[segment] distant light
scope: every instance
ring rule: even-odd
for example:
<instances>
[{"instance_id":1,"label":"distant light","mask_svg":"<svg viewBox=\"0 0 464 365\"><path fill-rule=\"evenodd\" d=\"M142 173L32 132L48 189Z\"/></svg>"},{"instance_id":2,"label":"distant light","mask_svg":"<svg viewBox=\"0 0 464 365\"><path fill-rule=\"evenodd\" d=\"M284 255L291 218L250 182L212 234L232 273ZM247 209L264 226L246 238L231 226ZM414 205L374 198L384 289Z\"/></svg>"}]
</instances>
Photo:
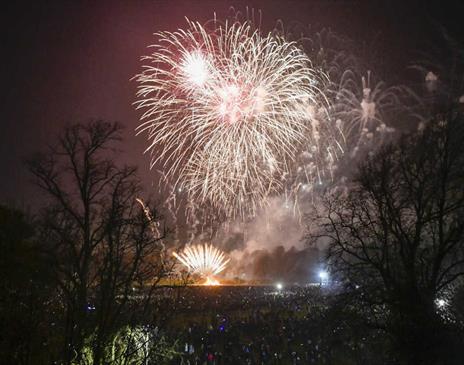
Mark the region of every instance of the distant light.
<instances>
[{"instance_id":1,"label":"distant light","mask_svg":"<svg viewBox=\"0 0 464 365\"><path fill-rule=\"evenodd\" d=\"M327 280L328 278L328 273L325 271L320 271L319 274L320 279L323 280Z\"/></svg>"},{"instance_id":2,"label":"distant light","mask_svg":"<svg viewBox=\"0 0 464 365\"><path fill-rule=\"evenodd\" d=\"M435 301L438 308L443 308L447 305L447 301L444 299L440 298Z\"/></svg>"},{"instance_id":3,"label":"distant light","mask_svg":"<svg viewBox=\"0 0 464 365\"><path fill-rule=\"evenodd\" d=\"M276 287L278 290L282 290L283 286L282 283L278 283L277 282Z\"/></svg>"}]
</instances>

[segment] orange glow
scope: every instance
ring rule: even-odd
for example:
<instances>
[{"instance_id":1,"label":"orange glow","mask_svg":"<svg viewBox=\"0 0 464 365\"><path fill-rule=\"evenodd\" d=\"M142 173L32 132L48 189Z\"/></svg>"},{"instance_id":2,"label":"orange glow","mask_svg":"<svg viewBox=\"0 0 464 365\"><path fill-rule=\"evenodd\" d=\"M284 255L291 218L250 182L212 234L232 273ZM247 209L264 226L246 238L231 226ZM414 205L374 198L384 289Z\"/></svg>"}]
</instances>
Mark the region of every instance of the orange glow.
<instances>
[{"instance_id":1,"label":"orange glow","mask_svg":"<svg viewBox=\"0 0 464 365\"><path fill-rule=\"evenodd\" d=\"M208 276L203 284L203 285L208 286L218 286L222 284L216 279Z\"/></svg>"}]
</instances>

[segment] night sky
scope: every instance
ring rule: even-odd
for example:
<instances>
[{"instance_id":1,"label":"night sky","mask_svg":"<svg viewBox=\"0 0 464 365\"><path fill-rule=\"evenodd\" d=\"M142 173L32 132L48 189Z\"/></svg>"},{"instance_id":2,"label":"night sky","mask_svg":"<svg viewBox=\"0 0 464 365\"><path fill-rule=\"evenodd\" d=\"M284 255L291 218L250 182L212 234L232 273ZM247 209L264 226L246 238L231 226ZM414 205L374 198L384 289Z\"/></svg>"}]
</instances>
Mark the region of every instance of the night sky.
<instances>
[{"instance_id":1,"label":"night sky","mask_svg":"<svg viewBox=\"0 0 464 365\"><path fill-rule=\"evenodd\" d=\"M262 10L264 29L269 31L279 18L286 23L296 21L321 27L328 27L361 43L375 44L375 50L395 70L402 70L417 50L426 49L430 43L439 38L440 26L444 26L459 39L463 39L462 19L464 15L464 5L443 1L425 5L421 1L399 2L321 0L317 1L170 1L49 1L11 5L3 9L2 31L3 87L0 142L0 202L27 208L34 202L35 196L29 182L30 178L22 163L23 159L49 144L66 123L79 122L102 118L111 121L119 121L125 125L124 162L138 165L147 187L153 182L148 169L148 156L141 155L146 144L145 137L134 135L139 113L134 110L132 103L135 99L136 83L130 80L140 69L140 56L148 53L147 46L155 41L153 33L160 30L174 30L185 25L184 16L202 22L211 19L215 10L219 18L223 17L231 6L244 11L246 6Z\"/></svg>"}]
</instances>

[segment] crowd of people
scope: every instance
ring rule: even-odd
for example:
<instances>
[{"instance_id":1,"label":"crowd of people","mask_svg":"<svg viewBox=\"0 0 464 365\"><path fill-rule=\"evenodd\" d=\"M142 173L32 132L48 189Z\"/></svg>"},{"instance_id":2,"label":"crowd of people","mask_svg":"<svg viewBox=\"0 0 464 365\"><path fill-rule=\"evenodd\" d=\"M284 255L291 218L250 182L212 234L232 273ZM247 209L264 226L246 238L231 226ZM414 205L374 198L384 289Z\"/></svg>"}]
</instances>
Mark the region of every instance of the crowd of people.
<instances>
[{"instance_id":1,"label":"crowd of people","mask_svg":"<svg viewBox=\"0 0 464 365\"><path fill-rule=\"evenodd\" d=\"M160 313L167 313L158 319L158 323L170 337L177 339L182 356L174 360L172 364L204 365L249 364L323 364L333 355L328 342L323 340L327 327L319 325L324 317L325 305L324 287L314 286L282 288L261 286L211 287L198 286L181 289L168 289L160 308Z\"/></svg>"}]
</instances>

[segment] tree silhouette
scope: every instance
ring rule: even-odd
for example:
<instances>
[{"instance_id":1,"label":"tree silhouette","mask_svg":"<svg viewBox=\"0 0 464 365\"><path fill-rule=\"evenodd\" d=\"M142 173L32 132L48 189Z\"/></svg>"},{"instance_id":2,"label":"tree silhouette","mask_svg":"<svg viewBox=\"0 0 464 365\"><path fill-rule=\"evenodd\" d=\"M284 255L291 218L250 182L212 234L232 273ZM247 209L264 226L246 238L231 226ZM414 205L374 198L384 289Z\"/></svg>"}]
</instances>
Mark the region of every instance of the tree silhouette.
<instances>
[{"instance_id":1,"label":"tree silhouette","mask_svg":"<svg viewBox=\"0 0 464 365\"><path fill-rule=\"evenodd\" d=\"M437 300L446 294L464 275L464 143L464 118L460 113L451 112L436 117L421 134L404 136L397 144L389 145L363 163L356 178L348 192L329 195L325 199L323 213L319 217L322 221L322 231L307 234L310 241L328 240L328 260L337 278L345 284L347 296L369 311L371 320L391 334L396 344L411 364L435 364L443 353L439 351L450 345L437 306Z\"/></svg>"},{"instance_id":2,"label":"tree silhouette","mask_svg":"<svg viewBox=\"0 0 464 365\"><path fill-rule=\"evenodd\" d=\"M155 287L163 276L168 275L172 267L163 258L164 253L159 241L164 238L165 230L160 228L155 236L151 226L160 219L155 210L151 209L153 220L149 221L136 199L141 193L141 185L134 167L118 165L116 145L121 139L121 128L120 124L97 121L84 125L78 124L67 127L56 143L47 152L36 156L28 162L29 169L34 176L36 184L45 195L48 204L41 214L41 237L53 262L53 267L65 310L63 333L63 360L67 363L80 362L86 338L92 338L91 350L94 364L102 363L104 359L104 349L112 333L132 319L136 311L130 310L133 305L132 294L135 289L144 290ZM150 300L150 295L143 294L139 300Z\"/></svg>"}]
</instances>

